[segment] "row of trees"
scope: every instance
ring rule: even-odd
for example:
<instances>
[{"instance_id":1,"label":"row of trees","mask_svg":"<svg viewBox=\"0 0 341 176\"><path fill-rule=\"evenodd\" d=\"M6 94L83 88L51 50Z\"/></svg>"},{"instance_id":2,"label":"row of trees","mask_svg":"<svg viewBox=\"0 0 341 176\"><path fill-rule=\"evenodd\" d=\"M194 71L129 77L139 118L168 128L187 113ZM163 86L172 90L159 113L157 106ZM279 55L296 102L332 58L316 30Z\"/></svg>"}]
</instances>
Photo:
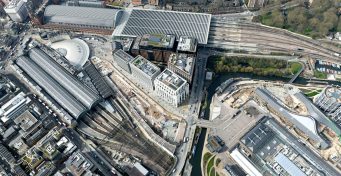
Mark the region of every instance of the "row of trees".
<instances>
[{"instance_id":1,"label":"row of trees","mask_svg":"<svg viewBox=\"0 0 341 176\"><path fill-rule=\"evenodd\" d=\"M212 69L217 73L237 72L246 73L252 73L256 75L265 76L279 76L279 77L291 75L291 71L286 61L281 60L269 59L246 58L238 57L214 57L208 59L208 67Z\"/></svg>"},{"instance_id":2,"label":"row of trees","mask_svg":"<svg viewBox=\"0 0 341 176\"><path fill-rule=\"evenodd\" d=\"M276 27L283 28L306 35L310 36L314 38L321 38L325 36L330 32L334 32L341 31L341 20L339 17L340 14L341 0L313 0L310 6L302 3L300 6L296 7L283 11L279 9L274 10L265 14L259 16L259 19L263 24Z\"/></svg>"}]
</instances>

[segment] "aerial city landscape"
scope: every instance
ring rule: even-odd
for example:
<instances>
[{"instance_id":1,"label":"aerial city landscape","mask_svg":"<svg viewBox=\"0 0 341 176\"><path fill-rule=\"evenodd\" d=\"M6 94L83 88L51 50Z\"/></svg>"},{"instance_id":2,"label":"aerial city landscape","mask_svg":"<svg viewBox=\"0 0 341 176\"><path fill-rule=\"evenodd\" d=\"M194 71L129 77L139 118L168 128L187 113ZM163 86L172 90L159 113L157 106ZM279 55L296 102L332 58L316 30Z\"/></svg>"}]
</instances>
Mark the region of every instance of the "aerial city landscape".
<instances>
[{"instance_id":1,"label":"aerial city landscape","mask_svg":"<svg viewBox=\"0 0 341 176\"><path fill-rule=\"evenodd\" d=\"M341 176L341 0L146 0L0 0L0 176L215 176Z\"/></svg>"}]
</instances>

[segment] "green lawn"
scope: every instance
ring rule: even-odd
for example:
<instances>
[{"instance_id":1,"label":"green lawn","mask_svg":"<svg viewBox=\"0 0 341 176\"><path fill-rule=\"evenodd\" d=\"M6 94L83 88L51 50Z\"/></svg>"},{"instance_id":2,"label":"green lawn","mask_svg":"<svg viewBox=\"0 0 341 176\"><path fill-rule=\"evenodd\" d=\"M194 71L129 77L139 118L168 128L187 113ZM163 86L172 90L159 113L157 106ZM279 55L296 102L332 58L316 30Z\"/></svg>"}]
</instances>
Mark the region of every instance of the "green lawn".
<instances>
[{"instance_id":1,"label":"green lawn","mask_svg":"<svg viewBox=\"0 0 341 176\"><path fill-rule=\"evenodd\" d=\"M209 176L215 176L215 168L213 167L210 172Z\"/></svg>"},{"instance_id":2,"label":"green lawn","mask_svg":"<svg viewBox=\"0 0 341 176\"><path fill-rule=\"evenodd\" d=\"M327 74L326 73L315 70L314 73L314 77L321 79L327 79Z\"/></svg>"},{"instance_id":3,"label":"green lawn","mask_svg":"<svg viewBox=\"0 0 341 176\"><path fill-rule=\"evenodd\" d=\"M312 97L320 93L318 92L315 91L305 94L307 97Z\"/></svg>"},{"instance_id":4,"label":"green lawn","mask_svg":"<svg viewBox=\"0 0 341 176\"><path fill-rule=\"evenodd\" d=\"M210 175L211 168L214 169L212 168L214 164L215 156L211 157L211 158L208 162L206 169L206 171L207 175Z\"/></svg>"},{"instance_id":5,"label":"green lawn","mask_svg":"<svg viewBox=\"0 0 341 176\"><path fill-rule=\"evenodd\" d=\"M295 74L299 72L302 68L302 65L300 63L294 62L295 63L290 63L290 69L293 74Z\"/></svg>"},{"instance_id":6,"label":"green lawn","mask_svg":"<svg viewBox=\"0 0 341 176\"><path fill-rule=\"evenodd\" d=\"M212 154L208 152L207 151L204 155L203 159L204 163L205 166L206 164L210 158L211 158Z\"/></svg>"}]
</instances>

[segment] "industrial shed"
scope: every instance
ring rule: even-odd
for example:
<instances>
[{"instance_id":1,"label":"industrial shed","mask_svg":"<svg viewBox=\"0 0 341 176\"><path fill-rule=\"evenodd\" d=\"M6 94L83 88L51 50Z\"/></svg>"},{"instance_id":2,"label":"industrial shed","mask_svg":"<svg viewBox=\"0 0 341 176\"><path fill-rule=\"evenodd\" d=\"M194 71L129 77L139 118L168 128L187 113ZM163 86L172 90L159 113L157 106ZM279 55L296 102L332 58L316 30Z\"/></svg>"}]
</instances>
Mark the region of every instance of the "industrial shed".
<instances>
[{"instance_id":1,"label":"industrial shed","mask_svg":"<svg viewBox=\"0 0 341 176\"><path fill-rule=\"evenodd\" d=\"M130 10L132 11L126 10L121 18L121 22L116 28L113 34L113 37L128 36L134 37L141 36L145 34L172 34L176 36L176 40L179 40L180 36L189 36L197 39L199 44L207 44L210 25L211 19L211 15L202 13L179 12L173 11L155 10L135 9Z\"/></svg>"},{"instance_id":2,"label":"industrial shed","mask_svg":"<svg viewBox=\"0 0 341 176\"><path fill-rule=\"evenodd\" d=\"M94 105L100 100L100 97L95 93L83 84L77 79L56 62L49 56L40 49L36 48L34 48L29 51L29 57L42 69L55 80L78 100L87 108L90 109Z\"/></svg>"},{"instance_id":3,"label":"industrial shed","mask_svg":"<svg viewBox=\"0 0 341 176\"><path fill-rule=\"evenodd\" d=\"M44 14L44 24L73 25L71 26L90 28L94 28L113 29L118 23L123 12L122 10L113 9L99 8L88 7L70 6L54 5L50 5L46 7Z\"/></svg>"},{"instance_id":4,"label":"industrial shed","mask_svg":"<svg viewBox=\"0 0 341 176\"><path fill-rule=\"evenodd\" d=\"M59 84L50 76L45 72L36 64L30 59L26 57L22 56L17 59L17 63L34 81L42 87L44 91L45 91L60 105L64 108L76 119L82 115L87 109L78 101L66 90Z\"/></svg>"}]
</instances>

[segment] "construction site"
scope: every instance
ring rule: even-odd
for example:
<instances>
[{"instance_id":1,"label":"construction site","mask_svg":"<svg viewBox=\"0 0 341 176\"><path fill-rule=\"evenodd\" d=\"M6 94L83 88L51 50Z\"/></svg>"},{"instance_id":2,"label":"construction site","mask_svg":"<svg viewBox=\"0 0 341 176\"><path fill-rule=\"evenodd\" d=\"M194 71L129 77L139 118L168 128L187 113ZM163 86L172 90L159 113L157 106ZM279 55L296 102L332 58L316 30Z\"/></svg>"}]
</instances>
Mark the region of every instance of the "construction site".
<instances>
[{"instance_id":1,"label":"construction site","mask_svg":"<svg viewBox=\"0 0 341 176\"><path fill-rule=\"evenodd\" d=\"M203 154L210 153L213 161L219 160L220 164L214 168L219 173L234 172L229 167L234 165L239 152L255 165L254 172L258 172L263 175L268 172L273 173L291 173L285 170L285 166L278 165L282 161L277 161L268 168L260 167L255 160L251 156L255 154L262 158L265 154L265 150L258 148L263 139L251 139L254 137L244 137L248 134L256 135L251 132L262 124L267 123L280 126L287 133L293 136L293 140L304 146L309 150L316 153L324 159L319 159L322 165L329 166L324 172L334 173L341 168L340 161L341 151L339 137L340 133L339 128L314 105L311 99L304 94L308 92L320 91L322 86L305 86L299 87L289 84L264 81L244 80L235 78L225 81L221 86L217 88L211 104L210 120L199 120L197 124L198 125L209 129L208 136L219 136L224 143L224 146L222 150L214 152L209 148L205 148ZM301 171L308 175L321 174L319 166L313 166L317 163L303 164L307 169ZM282 143L287 148L289 140L276 138L274 143ZM311 154L303 154L301 160L304 162L315 157ZM269 136L264 138L273 138ZM274 161L268 161L269 164ZM206 145L210 144L209 140ZM252 144L253 147L247 146ZM263 138L259 133L259 137ZM275 130L274 133L279 132Z\"/></svg>"}]
</instances>

